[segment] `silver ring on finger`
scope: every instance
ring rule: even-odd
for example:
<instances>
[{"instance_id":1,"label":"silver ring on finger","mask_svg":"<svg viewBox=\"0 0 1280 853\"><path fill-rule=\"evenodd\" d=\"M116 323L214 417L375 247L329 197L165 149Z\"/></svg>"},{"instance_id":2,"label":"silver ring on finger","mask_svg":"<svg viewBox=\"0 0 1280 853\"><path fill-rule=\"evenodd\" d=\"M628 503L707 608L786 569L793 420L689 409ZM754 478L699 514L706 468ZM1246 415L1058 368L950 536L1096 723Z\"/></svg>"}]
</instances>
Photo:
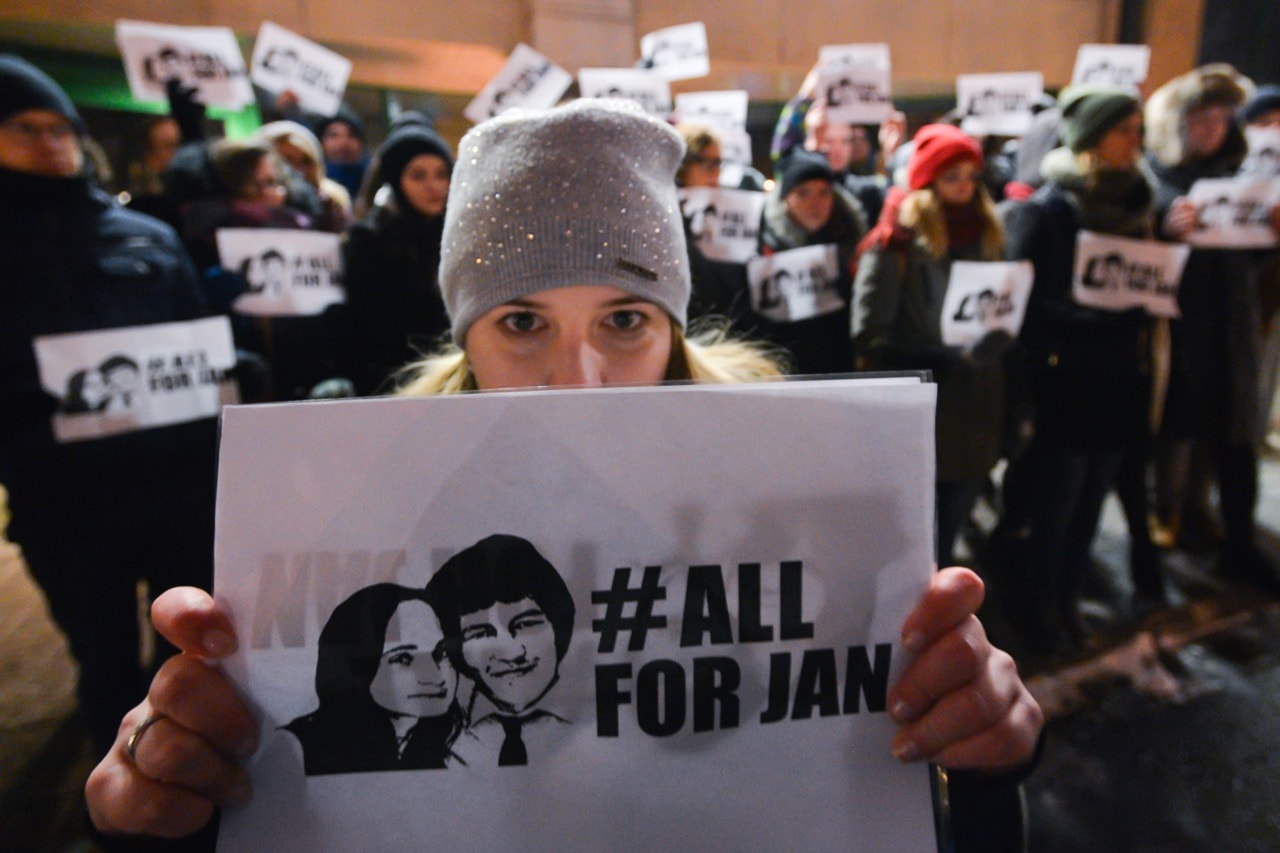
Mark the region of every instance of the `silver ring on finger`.
<instances>
[{"instance_id":1,"label":"silver ring on finger","mask_svg":"<svg viewBox=\"0 0 1280 853\"><path fill-rule=\"evenodd\" d=\"M159 721L167 719L169 715L162 713L154 713L149 715L136 726L128 737L125 749L131 762L136 763L136 750L143 736L149 728Z\"/></svg>"}]
</instances>

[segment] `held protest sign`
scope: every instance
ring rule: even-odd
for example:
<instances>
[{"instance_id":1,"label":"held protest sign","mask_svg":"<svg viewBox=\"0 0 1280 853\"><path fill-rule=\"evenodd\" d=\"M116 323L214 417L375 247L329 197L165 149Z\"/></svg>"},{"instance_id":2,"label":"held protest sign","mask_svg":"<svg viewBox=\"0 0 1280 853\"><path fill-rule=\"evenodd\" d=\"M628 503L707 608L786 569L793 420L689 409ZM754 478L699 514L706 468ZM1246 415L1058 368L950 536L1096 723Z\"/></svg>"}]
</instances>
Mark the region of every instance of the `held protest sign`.
<instances>
[{"instance_id":1,"label":"held protest sign","mask_svg":"<svg viewBox=\"0 0 1280 853\"><path fill-rule=\"evenodd\" d=\"M752 259L747 267L752 309L760 315L776 322L797 322L841 310L847 303L838 290L838 253L835 244L822 244L787 250Z\"/></svg>"},{"instance_id":2,"label":"held protest sign","mask_svg":"<svg viewBox=\"0 0 1280 853\"><path fill-rule=\"evenodd\" d=\"M756 255L765 193L725 188L696 187L679 189L682 213L689 224L690 233L703 254L710 259L744 264Z\"/></svg>"},{"instance_id":3,"label":"held protest sign","mask_svg":"<svg viewBox=\"0 0 1280 853\"><path fill-rule=\"evenodd\" d=\"M885 693L908 662L898 636L931 573L934 388L913 378L611 389L533 391L234 408L223 416L214 592L233 617L240 647L225 668L260 720L263 746L249 763L255 793L249 805L222 811L220 850L499 850L848 849L919 851L935 848L928 770L895 761ZM378 669L344 679L345 662L368 655ZM733 447L735 463L707 477L706 460L721 457ZM414 725L398 751L392 713ZM407 692L394 690L397 666L416 675ZM357 650L325 637L367 637Z\"/></svg>"},{"instance_id":4,"label":"held protest sign","mask_svg":"<svg viewBox=\"0 0 1280 853\"><path fill-rule=\"evenodd\" d=\"M1033 284L1034 270L1030 261L996 262L955 261L951 266L948 286L942 309L942 340L946 345L971 348L990 332L1001 330L1016 338L1022 325Z\"/></svg>"},{"instance_id":5,"label":"held protest sign","mask_svg":"<svg viewBox=\"0 0 1280 853\"><path fill-rule=\"evenodd\" d=\"M302 110L324 116L337 115L352 67L348 59L273 23L264 21L259 30L251 62L251 81L274 95L288 91L297 96Z\"/></svg>"},{"instance_id":6,"label":"held protest sign","mask_svg":"<svg viewBox=\"0 0 1280 853\"><path fill-rule=\"evenodd\" d=\"M862 44L858 45L823 46L819 53L819 69L815 91L818 99L825 102L827 120L833 123L862 124L877 124L883 122L892 111L890 51L888 44Z\"/></svg>"},{"instance_id":7,"label":"held protest sign","mask_svg":"<svg viewBox=\"0 0 1280 853\"><path fill-rule=\"evenodd\" d=\"M1280 178L1226 178L1197 180L1190 188L1188 198L1197 208L1197 224L1186 240L1193 246L1209 248L1268 248L1277 245L1277 235L1270 225L1270 212L1280 201Z\"/></svg>"},{"instance_id":8,"label":"held protest sign","mask_svg":"<svg viewBox=\"0 0 1280 853\"><path fill-rule=\"evenodd\" d=\"M51 423L57 442L81 441L216 416L223 404L236 402L235 386L225 378L235 362L230 326L227 317L36 337L34 345L42 387L60 401Z\"/></svg>"},{"instance_id":9,"label":"held protest sign","mask_svg":"<svg viewBox=\"0 0 1280 853\"><path fill-rule=\"evenodd\" d=\"M500 71L477 95L464 110L465 117L477 124L516 106L536 111L554 106L572 83L572 75L529 46L522 43L517 45Z\"/></svg>"},{"instance_id":10,"label":"held protest sign","mask_svg":"<svg viewBox=\"0 0 1280 853\"><path fill-rule=\"evenodd\" d=\"M1260 178L1280 177L1280 128L1246 126L1244 129L1248 146L1248 153L1239 170L1241 177Z\"/></svg>"},{"instance_id":11,"label":"held protest sign","mask_svg":"<svg viewBox=\"0 0 1280 853\"><path fill-rule=\"evenodd\" d=\"M1033 106L1043 95L1043 75L1038 72L1020 73L960 75L957 79L957 105L963 116L961 128L973 136L1021 136L1030 128Z\"/></svg>"},{"instance_id":12,"label":"held protest sign","mask_svg":"<svg viewBox=\"0 0 1280 853\"><path fill-rule=\"evenodd\" d=\"M331 305L345 301L342 279L341 236L336 234L289 229L218 229L216 233L220 262L224 269L238 272L248 284L248 292L236 298L231 307L236 313L257 316L306 316L320 314Z\"/></svg>"},{"instance_id":13,"label":"held protest sign","mask_svg":"<svg viewBox=\"0 0 1280 853\"><path fill-rule=\"evenodd\" d=\"M116 39L124 64L132 96L139 101L167 103L165 84L172 77L197 90L196 98L209 106L239 110L255 101L240 49L233 32L227 27L185 27L121 20L116 22Z\"/></svg>"},{"instance_id":14,"label":"held protest sign","mask_svg":"<svg viewBox=\"0 0 1280 853\"><path fill-rule=\"evenodd\" d=\"M628 68L584 68L579 71L578 79L581 96L585 98L616 98L635 101L647 112L665 120L673 108L669 83L651 70Z\"/></svg>"},{"instance_id":15,"label":"held protest sign","mask_svg":"<svg viewBox=\"0 0 1280 853\"><path fill-rule=\"evenodd\" d=\"M745 129L748 115L749 96L746 90L726 90L679 93L675 95L675 116L680 123L704 124L721 131L732 129Z\"/></svg>"},{"instance_id":16,"label":"held protest sign","mask_svg":"<svg viewBox=\"0 0 1280 853\"><path fill-rule=\"evenodd\" d=\"M1150 47L1145 45L1097 44L1084 44L1079 47L1073 73L1072 84L1100 85L1136 89L1144 83L1147 77L1150 59Z\"/></svg>"},{"instance_id":17,"label":"held protest sign","mask_svg":"<svg viewBox=\"0 0 1280 853\"><path fill-rule=\"evenodd\" d=\"M1180 316L1177 303L1178 286L1191 248L1187 245L1126 238L1080 230L1077 239L1072 296L1078 304L1107 311L1120 312L1140 307L1156 317L1175 318Z\"/></svg>"},{"instance_id":18,"label":"held protest sign","mask_svg":"<svg viewBox=\"0 0 1280 853\"><path fill-rule=\"evenodd\" d=\"M644 36L641 40L641 67L651 69L664 80L673 81L702 77L710 74L709 55L705 26L701 21L663 29Z\"/></svg>"}]
</instances>

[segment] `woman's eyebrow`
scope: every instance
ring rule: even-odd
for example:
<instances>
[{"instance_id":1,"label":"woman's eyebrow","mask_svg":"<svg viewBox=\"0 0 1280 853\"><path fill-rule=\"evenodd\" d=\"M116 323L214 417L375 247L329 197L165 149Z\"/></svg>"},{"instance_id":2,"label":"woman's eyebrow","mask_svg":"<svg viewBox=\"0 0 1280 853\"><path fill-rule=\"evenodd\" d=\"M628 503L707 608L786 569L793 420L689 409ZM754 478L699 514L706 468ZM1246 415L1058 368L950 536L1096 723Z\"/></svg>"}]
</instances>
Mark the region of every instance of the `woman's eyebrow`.
<instances>
[{"instance_id":1,"label":"woman's eyebrow","mask_svg":"<svg viewBox=\"0 0 1280 853\"><path fill-rule=\"evenodd\" d=\"M418 648L417 644L408 643L404 644L400 644L384 650L383 655L405 650L417 650Z\"/></svg>"}]
</instances>

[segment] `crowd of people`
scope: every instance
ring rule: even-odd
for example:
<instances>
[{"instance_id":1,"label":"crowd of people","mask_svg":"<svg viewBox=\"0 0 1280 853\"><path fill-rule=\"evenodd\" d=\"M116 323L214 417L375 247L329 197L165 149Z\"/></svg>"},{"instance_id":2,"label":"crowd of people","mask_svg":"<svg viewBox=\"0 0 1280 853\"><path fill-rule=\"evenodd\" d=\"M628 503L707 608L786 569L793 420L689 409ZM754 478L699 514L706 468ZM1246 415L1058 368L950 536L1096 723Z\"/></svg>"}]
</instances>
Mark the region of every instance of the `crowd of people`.
<instances>
[{"instance_id":1,"label":"crowd of people","mask_svg":"<svg viewBox=\"0 0 1280 853\"><path fill-rule=\"evenodd\" d=\"M128 207L111 200L85 165L83 121L57 83L19 57L0 57L0 240L4 240L0 322L0 479L11 493L12 528L81 666L81 701L103 762L90 784L90 809L100 830L180 835L204 827L214 807L249 795L238 761L255 741L249 716L219 672L201 664L236 647L230 623L207 596L212 555L214 418L71 443L57 441L48 423L61 404L42 384L33 339L228 314L238 357L233 374L246 401L688 379L739 382L772 375L928 369L937 385L937 558L941 566L983 555L1023 651L1032 656L1074 651L1087 641L1077 607L1104 498L1115 490L1129 520L1136 610L1168 603L1161 549L1213 545L1221 574L1276 595L1280 579L1256 543L1257 464L1276 370L1262 359L1265 330L1273 329L1280 285L1274 251L1193 247L1180 285L1178 319L1081 305L1072 297L1078 232L1185 243L1197 229L1197 208L1186 197L1196 179L1235 176L1247 152L1244 124L1280 123L1280 88L1255 86L1226 65L1205 66L1164 85L1147 100L1117 87L1069 87L1036 118L1052 144L973 138L944 116L908 135L901 113L877 127L832 123L822 102L805 90L780 115L757 234L760 259L805 247L831 247L800 300L778 283L760 283L745 263L704 255L693 221L679 216L677 190L721 186L720 140L715 127L670 126L614 104L575 103L538 116L500 118L516 143L475 130L462 142L485 156L460 158L423 115L401 115L376 151L365 151L362 122L348 110L309 125L298 115L269 123L250 139L206 139L202 111L180 85L169 86L174 116L148 124L146 155L128 172ZM982 583L967 569L941 572L903 631L918 659L895 688L896 754L1016 781L1031 760L1042 721L1008 654L990 647L975 616ZM313 316L237 316L234 301L253 287L245 270L224 266L216 235L222 228L310 230L342 235L345 301ZM509 228L554 223L555 204L593 205L604 184L635 194L634 214L616 228L649 227L667 249L639 265L599 263L594 247L548 238L516 266L497 250ZM1035 279L1019 334L994 329L970 347L944 343L942 310L954 262L1029 260ZM133 595L139 578L156 591L182 586L156 602L156 626L180 651L155 676L140 667ZM976 500L985 493L1000 510L1000 523L981 542L965 536ZM956 712L958 692L970 692L981 714ZM557 350L572 339L592 347L591 358ZM175 742L188 754L180 768L164 765ZM141 800L161 804L138 817Z\"/></svg>"}]
</instances>

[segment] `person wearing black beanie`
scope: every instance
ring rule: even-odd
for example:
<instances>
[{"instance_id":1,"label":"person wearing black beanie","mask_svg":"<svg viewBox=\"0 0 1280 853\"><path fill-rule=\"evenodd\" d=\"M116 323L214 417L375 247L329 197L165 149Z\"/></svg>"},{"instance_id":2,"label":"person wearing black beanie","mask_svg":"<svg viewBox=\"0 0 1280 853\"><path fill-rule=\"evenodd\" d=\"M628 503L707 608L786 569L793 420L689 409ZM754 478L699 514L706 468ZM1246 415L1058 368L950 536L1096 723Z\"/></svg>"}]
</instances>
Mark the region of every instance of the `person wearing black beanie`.
<instances>
[{"instance_id":1,"label":"person wearing black beanie","mask_svg":"<svg viewBox=\"0 0 1280 853\"><path fill-rule=\"evenodd\" d=\"M0 458L12 516L8 536L19 545L79 663L79 704L95 748L104 754L112 743L119 719L145 692L150 675L139 666L136 589L142 578L157 592L179 581L207 588L211 582L216 436L215 417L66 441L70 421L87 426L101 417L78 400L76 377L94 376L104 386L107 361L89 360L81 334L192 320L208 314L195 272L174 230L160 221L117 205L87 176L80 146L83 125L69 97L49 76L17 56L0 56L0 259ZM88 359L85 369L71 375L64 392L46 375L55 370L46 347L36 350L36 339L57 341L61 357ZM131 392L115 397L121 422L140 421Z\"/></svg>"},{"instance_id":2,"label":"person wearing black beanie","mask_svg":"<svg viewBox=\"0 0 1280 853\"><path fill-rule=\"evenodd\" d=\"M368 158L365 151L365 133L362 121L348 105L343 104L336 115L324 118L317 122L313 129L323 148L326 170L326 176L345 187L353 199L358 196L365 171L368 166Z\"/></svg>"},{"instance_id":3,"label":"person wearing black beanie","mask_svg":"<svg viewBox=\"0 0 1280 853\"><path fill-rule=\"evenodd\" d=\"M409 361L432 349L449 327L437 280L445 206L454 160L449 145L428 126L410 123L396 128L376 152L382 179L393 192L387 204L375 207L349 230L344 248L348 350L346 374L361 396L387 389L387 377Z\"/></svg>"}]
</instances>

